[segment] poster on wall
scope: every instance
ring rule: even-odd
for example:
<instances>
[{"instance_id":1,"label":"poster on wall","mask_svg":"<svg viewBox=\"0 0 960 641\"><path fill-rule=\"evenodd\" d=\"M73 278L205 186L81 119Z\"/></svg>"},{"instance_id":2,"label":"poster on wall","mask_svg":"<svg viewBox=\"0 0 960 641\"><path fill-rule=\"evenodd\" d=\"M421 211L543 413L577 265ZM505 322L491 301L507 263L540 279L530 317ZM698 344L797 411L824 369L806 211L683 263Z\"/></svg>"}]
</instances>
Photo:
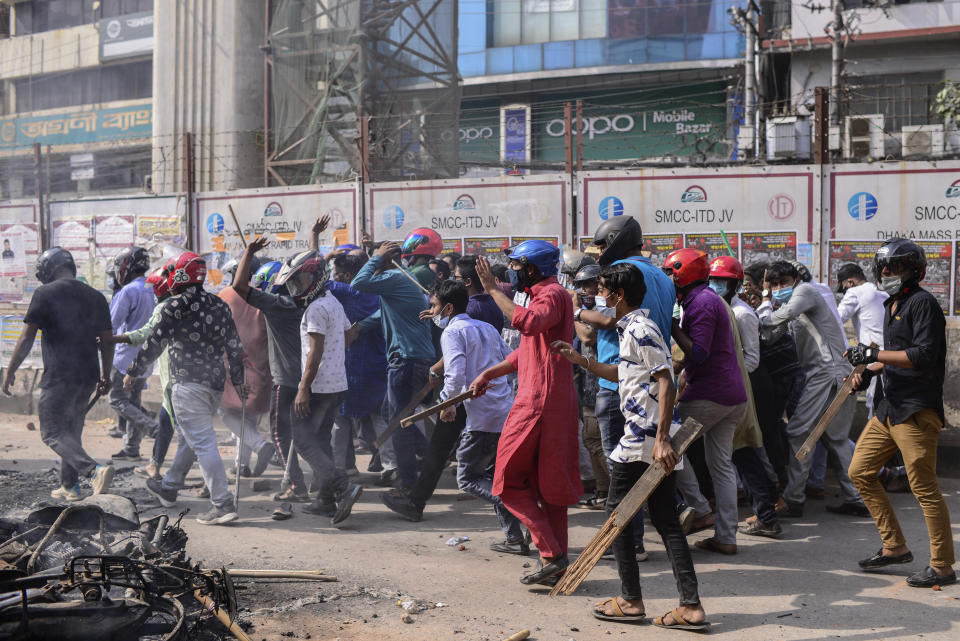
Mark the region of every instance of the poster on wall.
<instances>
[{"instance_id":1,"label":"poster on wall","mask_svg":"<svg viewBox=\"0 0 960 641\"><path fill-rule=\"evenodd\" d=\"M732 255L739 259L739 241L738 234L734 233L702 233L700 234L685 234L684 240L685 246L699 249L707 253L710 261L720 256L727 256Z\"/></svg>"},{"instance_id":2,"label":"poster on wall","mask_svg":"<svg viewBox=\"0 0 960 641\"><path fill-rule=\"evenodd\" d=\"M829 242L828 253L829 257L828 268L821 281L835 289L836 281L836 275L843 264L854 263L860 266L868 280L873 280L873 260L877 250L881 245L883 241L861 241L853 240L849 241L840 240Z\"/></svg>"},{"instance_id":3,"label":"poster on wall","mask_svg":"<svg viewBox=\"0 0 960 641\"><path fill-rule=\"evenodd\" d=\"M797 232L745 232L741 234L742 245L741 252L743 265L748 265L759 262L768 263L782 260L791 261L797 260Z\"/></svg>"},{"instance_id":4,"label":"poster on wall","mask_svg":"<svg viewBox=\"0 0 960 641\"><path fill-rule=\"evenodd\" d=\"M101 258L112 258L122 249L132 246L135 241L135 215L108 215L108 216L95 216L94 234L97 256Z\"/></svg>"},{"instance_id":5,"label":"poster on wall","mask_svg":"<svg viewBox=\"0 0 960 641\"><path fill-rule=\"evenodd\" d=\"M182 236L181 231L181 220L179 216L150 215L143 214L136 217L136 237L148 240L161 240L171 242L175 241Z\"/></svg>"},{"instance_id":6,"label":"poster on wall","mask_svg":"<svg viewBox=\"0 0 960 641\"><path fill-rule=\"evenodd\" d=\"M645 234L643 240L644 240L643 251L650 253L650 261L656 266L662 266L666 258L671 252L684 246L684 239L682 234Z\"/></svg>"},{"instance_id":7,"label":"poster on wall","mask_svg":"<svg viewBox=\"0 0 960 641\"><path fill-rule=\"evenodd\" d=\"M510 240L510 246L514 246L522 242L529 240L542 240L550 243L559 248L559 239L555 236L512 236Z\"/></svg>"},{"instance_id":8,"label":"poster on wall","mask_svg":"<svg viewBox=\"0 0 960 641\"><path fill-rule=\"evenodd\" d=\"M23 223L33 223L37 221L38 203L34 200L12 200L0 202L0 219L8 223L18 222Z\"/></svg>"},{"instance_id":9,"label":"poster on wall","mask_svg":"<svg viewBox=\"0 0 960 641\"><path fill-rule=\"evenodd\" d=\"M84 217L85 218L53 220L52 246L59 246L71 252L76 263L89 263L89 244L92 226L92 218Z\"/></svg>"},{"instance_id":10,"label":"poster on wall","mask_svg":"<svg viewBox=\"0 0 960 641\"><path fill-rule=\"evenodd\" d=\"M534 176L509 176L490 178L424 181L397 183L373 183L366 187L368 231L374 240L401 240L415 228L431 228L442 237L491 237L496 236L559 237L562 244L572 243L572 213L570 181L568 175L538 175Z\"/></svg>"},{"instance_id":11,"label":"poster on wall","mask_svg":"<svg viewBox=\"0 0 960 641\"><path fill-rule=\"evenodd\" d=\"M953 242L916 241L925 252L927 263L927 270L922 286L936 297L945 313L950 314L951 271L953 260Z\"/></svg>"},{"instance_id":12,"label":"poster on wall","mask_svg":"<svg viewBox=\"0 0 960 641\"><path fill-rule=\"evenodd\" d=\"M23 235L20 231L4 230L0 236L2 242L0 254L0 277L5 279L22 278L27 276L26 256L27 256Z\"/></svg>"},{"instance_id":13,"label":"poster on wall","mask_svg":"<svg viewBox=\"0 0 960 641\"><path fill-rule=\"evenodd\" d=\"M442 254L455 253L463 254L463 239L457 238L445 238L443 241L443 245Z\"/></svg>"},{"instance_id":14,"label":"poster on wall","mask_svg":"<svg viewBox=\"0 0 960 641\"><path fill-rule=\"evenodd\" d=\"M580 177L578 234L591 237L601 223L615 216L632 215L640 222L644 234L694 234L724 232L731 236L738 232L799 232L797 242L815 242L818 229L816 212L820 187L819 174L809 167L800 166L792 168L772 167L713 169L651 169L584 172Z\"/></svg>"},{"instance_id":15,"label":"poster on wall","mask_svg":"<svg viewBox=\"0 0 960 641\"><path fill-rule=\"evenodd\" d=\"M509 237L495 237L473 238L468 237L463 239L464 254L470 254L484 257L492 263L506 263L507 259L503 251L511 246Z\"/></svg>"}]
</instances>

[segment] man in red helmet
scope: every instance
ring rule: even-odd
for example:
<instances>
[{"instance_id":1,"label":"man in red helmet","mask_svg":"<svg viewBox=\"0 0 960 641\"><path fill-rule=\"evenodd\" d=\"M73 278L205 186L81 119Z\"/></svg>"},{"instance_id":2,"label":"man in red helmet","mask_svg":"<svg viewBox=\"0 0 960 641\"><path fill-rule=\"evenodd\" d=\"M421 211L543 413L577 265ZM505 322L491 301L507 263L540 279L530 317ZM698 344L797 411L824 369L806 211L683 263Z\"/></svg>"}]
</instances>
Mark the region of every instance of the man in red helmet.
<instances>
[{"instance_id":1,"label":"man in red helmet","mask_svg":"<svg viewBox=\"0 0 960 641\"><path fill-rule=\"evenodd\" d=\"M708 285L709 265L706 252L691 248L682 248L668 255L663 266L663 271L674 280L682 310L682 318L674 323L672 336L684 353L684 370L687 382L686 389L681 393L678 408L682 418L692 417L704 426L703 433L707 464L715 487L716 507L715 536L695 543L700 549L735 555L738 517L736 473L732 461L734 432L745 411L747 397L737 358L735 341L726 304ZM696 476L691 465L686 465L678 472L677 487L695 510L702 525L709 525L709 505L700 494Z\"/></svg>"},{"instance_id":2,"label":"man in red helmet","mask_svg":"<svg viewBox=\"0 0 960 641\"><path fill-rule=\"evenodd\" d=\"M169 280L172 297L163 308L162 317L127 372L123 385L132 385L160 355L165 347L169 348L172 405L178 428L190 448L178 449L173 463L162 480L147 479L147 488L166 508L176 504L178 486L196 458L198 462L213 505L209 511L197 517L198 523L218 525L236 520L238 516L218 447L213 422L224 389L225 377L223 357L225 351L229 365L231 381L241 398L245 398L243 350L229 307L217 297L203 290L206 273L206 262L198 255L186 252L178 258Z\"/></svg>"},{"instance_id":3,"label":"man in red helmet","mask_svg":"<svg viewBox=\"0 0 960 641\"><path fill-rule=\"evenodd\" d=\"M437 279L437 272L430 268L430 262L442 253L443 245L440 235L434 230L427 228L418 228L409 233L402 244L402 258L410 272L426 290L431 291Z\"/></svg>"}]
</instances>

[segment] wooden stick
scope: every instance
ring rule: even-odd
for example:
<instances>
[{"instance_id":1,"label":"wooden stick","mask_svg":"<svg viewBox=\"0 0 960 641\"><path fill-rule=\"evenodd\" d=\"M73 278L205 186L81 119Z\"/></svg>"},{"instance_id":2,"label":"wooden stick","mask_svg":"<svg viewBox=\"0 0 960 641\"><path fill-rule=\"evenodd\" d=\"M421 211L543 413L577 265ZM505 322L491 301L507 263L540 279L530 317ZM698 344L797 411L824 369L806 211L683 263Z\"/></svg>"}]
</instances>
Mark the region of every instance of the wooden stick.
<instances>
[{"instance_id":1,"label":"wooden stick","mask_svg":"<svg viewBox=\"0 0 960 641\"><path fill-rule=\"evenodd\" d=\"M428 381L427 383L412 399L394 418L385 430L374 443L374 447L378 449L387 441L400 426L400 423L403 417L408 415L415 410L425 397L431 392L433 388L432 383Z\"/></svg>"},{"instance_id":2,"label":"wooden stick","mask_svg":"<svg viewBox=\"0 0 960 641\"><path fill-rule=\"evenodd\" d=\"M400 264L394 259L392 262L400 271L428 296L430 295L430 291L420 284L420 282L411 274L405 270L401 264Z\"/></svg>"},{"instance_id":3,"label":"wooden stick","mask_svg":"<svg viewBox=\"0 0 960 641\"><path fill-rule=\"evenodd\" d=\"M248 245L239 223L231 204L228 204L228 208L236 227L241 240L245 249L246 249Z\"/></svg>"},{"instance_id":4,"label":"wooden stick","mask_svg":"<svg viewBox=\"0 0 960 641\"><path fill-rule=\"evenodd\" d=\"M299 579L330 582L338 582L338 577L330 575L325 575L322 570L307 570L303 571L287 570L231 569L226 570L231 577L242 578L280 578Z\"/></svg>"},{"instance_id":5,"label":"wooden stick","mask_svg":"<svg viewBox=\"0 0 960 641\"><path fill-rule=\"evenodd\" d=\"M862 374L866 368L866 365L858 365L846 379L832 402L795 455L796 460L804 461L815 448L819 439L832 421L840 411L850 395L853 385L852 379L854 374ZM870 347L874 348L878 346L872 342Z\"/></svg>"},{"instance_id":6,"label":"wooden stick","mask_svg":"<svg viewBox=\"0 0 960 641\"><path fill-rule=\"evenodd\" d=\"M458 404L473 397L473 391L469 390L456 396L452 397L416 414L407 417L400 422L400 427L404 428L423 419L438 413L447 408Z\"/></svg>"},{"instance_id":7,"label":"wooden stick","mask_svg":"<svg viewBox=\"0 0 960 641\"><path fill-rule=\"evenodd\" d=\"M603 554L624 529L667 475L659 461L650 465L571 566L550 593L552 597L562 592L569 595L575 591L600 559ZM674 449L680 457L702 432L704 426L689 416L671 440Z\"/></svg>"},{"instance_id":8,"label":"wooden stick","mask_svg":"<svg viewBox=\"0 0 960 641\"><path fill-rule=\"evenodd\" d=\"M207 596L202 594L200 590L194 590L194 597L203 605L204 609L212 614L229 630L232 635L240 641L252 641L250 637L232 620L224 609L217 606L215 602Z\"/></svg>"}]
</instances>

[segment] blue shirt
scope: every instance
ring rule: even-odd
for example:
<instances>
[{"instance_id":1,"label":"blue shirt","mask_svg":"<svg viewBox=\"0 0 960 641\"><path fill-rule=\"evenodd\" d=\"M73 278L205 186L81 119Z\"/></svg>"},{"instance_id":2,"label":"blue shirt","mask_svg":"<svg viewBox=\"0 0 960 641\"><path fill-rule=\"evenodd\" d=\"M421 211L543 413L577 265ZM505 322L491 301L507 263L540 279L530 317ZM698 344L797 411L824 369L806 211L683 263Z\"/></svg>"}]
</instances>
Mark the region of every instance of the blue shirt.
<instances>
[{"instance_id":1,"label":"blue shirt","mask_svg":"<svg viewBox=\"0 0 960 641\"><path fill-rule=\"evenodd\" d=\"M115 335L127 333L138 329L147 323L151 316L156 303L152 287L147 286L144 275L136 278L121 289L113 297L110 304L110 312L113 331ZM113 366L120 374L125 374L140 350L140 346L120 343L116 345ZM147 378L152 370L152 365L142 377Z\"/></svg>"},{"instance_id":2,"label":"blue shirt","mask_svg":"<svg viewBox=\"0 0 960 641\"><path fill-rule=\"evenodd\" d=\"M637 267L643 275L646 288L646 293L640 308L657 326L668 345L672 331L673 309L676 302L676 291L672 280L659 268L653 265L650 260L641 256L634 256L612 263L615 264L628 263ZM598 330L597 354L599 363L619 364L619 334L614 330ZM601 378L598 383L603 389L618 390L618 384Z\"/></svg>"},{"instance_id":3,"label":"blue shirt","mask_svg":"<svg viewBox=\"0 0 960 641\"><path fill-rule=\"evenodd\" d=\"M405 359L434 359L436 355L428 323L419 319L420 312L428 308L424 294L407 276L396 269L375 273L383 264L382 257L374 256L359 271L350 285L361 292L379 294L381 307L378 314L374 313L359 323L361 330L366 332L380 322L386 343L388 358L395 355Z\"/></svg>"},{"instance_id":4,"label":"blue shirt","mask_svg":"<svg viewBox=\"0 0 960 641\"><path fill-rule=\"evenodd\" d=\"M444 385L440 395L442 401L466 391L471 382L483 371L505 360L510 351L497 330L485 321L473 319L468 314L459 314L451 319L441 336L441 344L444 361ZM466 401L464 405L467 415L466 430L500 433L512 406L513 399L510 386L504 376L491 381L486 393L479 398Z\"/></svg>"},{"instance_id":5,"label":"blue shirt","mask_svg":"<svg viewBox=\"0 0 960 641\"><path fill-rule=\"evenodd\" d=\"M466 312L471 318L489 323L500 333L503 329L506 320L503 313L490 294L482 293L470 297L466 308Z\"/></svg>"},{"instance_id":6,"label":"blue shirt","mask_svg":"<svg viewBox=\"0 0 960 641\"><path fill-rule=\"evenodd\" d=\"M348 388L341 409L342 414L353 417L362 417L371 413L371 408L378 408L386 392L386 373L387 365L384 340L380 328L377 326L372 330L362 334L346 351L346 373ZM346 283L331 281L327 283L327 289L342 305L349 321L355 323L375 313L380 307L380 298L375 294L361 292Z\"/></svg>"}]
</instances>

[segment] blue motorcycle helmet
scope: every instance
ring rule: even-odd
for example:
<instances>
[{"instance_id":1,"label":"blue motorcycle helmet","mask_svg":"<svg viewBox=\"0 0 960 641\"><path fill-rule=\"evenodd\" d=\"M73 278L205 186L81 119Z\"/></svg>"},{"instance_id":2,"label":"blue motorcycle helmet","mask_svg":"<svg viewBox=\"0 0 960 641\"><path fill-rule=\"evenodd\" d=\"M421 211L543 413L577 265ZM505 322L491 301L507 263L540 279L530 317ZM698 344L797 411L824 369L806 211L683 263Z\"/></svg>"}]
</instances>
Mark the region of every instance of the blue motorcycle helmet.
<instances>
[{"instance_id":1,"label":"blue motorcycle helmet","mask_svg":"<svg viewBox=\"0 0 960 641\"><path fill-rule=\"evenodd\" d=\"M272 261L264 264L258 269L251 280L251 286L255 287L263 292L273 294L277 293L278 287L275 282L284 263L277 261Z\"/></svg>"}]
</instances>

